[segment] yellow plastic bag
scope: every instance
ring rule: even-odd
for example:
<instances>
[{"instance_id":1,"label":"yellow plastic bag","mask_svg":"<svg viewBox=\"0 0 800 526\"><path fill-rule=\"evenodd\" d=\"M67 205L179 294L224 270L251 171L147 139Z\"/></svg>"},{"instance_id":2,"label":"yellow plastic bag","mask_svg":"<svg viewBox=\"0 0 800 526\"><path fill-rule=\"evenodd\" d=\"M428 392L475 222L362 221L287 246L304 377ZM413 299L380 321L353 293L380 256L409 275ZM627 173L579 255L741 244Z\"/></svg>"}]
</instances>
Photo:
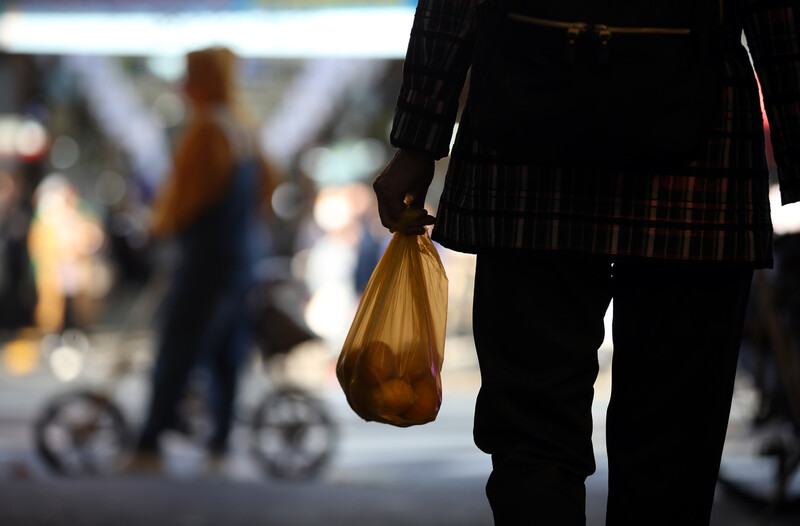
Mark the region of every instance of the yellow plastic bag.
<instances>
[{"instance_id":1,"label":"yellow plastic bag","mask_svg":"<svg viewBox=\"0 0 800 526\"><path fill-rule=\"evenodd\" d=\"M406 236L400 233L395 234L377 265L368 283L337 363L337 377L351 407L364 420L381 422L403 427L427 423L435 419L441 406L442 392L440 373L443 361L447 308L448 280L436 249L427 233L420 235Z\"/></svg>"}]
</instances>

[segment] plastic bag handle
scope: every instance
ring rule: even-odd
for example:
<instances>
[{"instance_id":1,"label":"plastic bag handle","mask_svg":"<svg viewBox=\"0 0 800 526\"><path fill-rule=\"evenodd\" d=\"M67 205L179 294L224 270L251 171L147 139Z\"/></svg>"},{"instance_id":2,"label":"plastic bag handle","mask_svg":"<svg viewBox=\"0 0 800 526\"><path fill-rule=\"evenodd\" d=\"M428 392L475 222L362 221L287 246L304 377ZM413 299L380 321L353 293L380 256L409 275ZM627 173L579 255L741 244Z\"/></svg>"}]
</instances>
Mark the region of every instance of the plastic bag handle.
<instances>
[{"instance_id":1,"label":"plastic bag handle","mask_svg":"<svg viewBox=\"0 0 800 526\"><path fill-rule=\"evenodd\" d=\"M399 232L401 233L405 231L414 221L422 215L423 209L407 207L404 212L401 218L390 230L391 233Z\"/></svg>"}]
</instances>

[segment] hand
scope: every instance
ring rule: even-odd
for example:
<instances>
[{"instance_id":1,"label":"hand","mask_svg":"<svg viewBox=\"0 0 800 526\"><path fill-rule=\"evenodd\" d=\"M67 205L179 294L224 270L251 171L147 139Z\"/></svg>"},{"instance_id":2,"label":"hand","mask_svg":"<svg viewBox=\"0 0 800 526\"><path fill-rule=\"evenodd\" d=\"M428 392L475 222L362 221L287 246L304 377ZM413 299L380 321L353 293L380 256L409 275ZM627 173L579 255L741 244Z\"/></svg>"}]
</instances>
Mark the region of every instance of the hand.
<instances>
[{"instance_id":1,"label":"hand","mask_svg":"<svg viewBox=\"0 0 800 526\"><path fill-rule=\"evenodd\" d=\"M406 235L420 235L426 232L425 226L434 224L435 220L424 208L425 200L428 189L433 178L435 161L432 157L407 150L400 149L372 184L377 197L379 213L383 226L392 231L403 216L407 208L417 208L422 212L412 223L400 232Z\"/></svg>"}]
</instances>

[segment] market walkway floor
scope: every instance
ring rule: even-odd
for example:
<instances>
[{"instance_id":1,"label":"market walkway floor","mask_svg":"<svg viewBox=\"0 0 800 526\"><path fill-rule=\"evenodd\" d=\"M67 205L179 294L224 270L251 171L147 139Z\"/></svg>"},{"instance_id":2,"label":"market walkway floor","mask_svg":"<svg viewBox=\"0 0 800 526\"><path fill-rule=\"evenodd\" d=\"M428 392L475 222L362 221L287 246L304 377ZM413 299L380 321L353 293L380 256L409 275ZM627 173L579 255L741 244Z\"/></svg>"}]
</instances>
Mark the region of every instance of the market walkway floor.
<instances>
[{"instance_id":1,"label":"market walkway floor","mask_svg":"<svg viewBox=\"0 0 800 526\"><path fill-rule=\"evenodd\" d=\"M317 526L357 525L370 526L491 526L492 519L483 488L491 466L488 458L474 447L471 435L472 413L479 380L476 369L452 352L449 369L443 377L446 400L435 423L404 429L362 421L352 413L333 378L320 393L340 431L337 448L327 468L315 480L287 481L267 476L250 453L248 428L241 426L233 437L234 450L228 461L211 472L203 452L177 437L167 437L167 458L161 473L123 473L102 477L60 478L47 472L31 444L31 417L53 386L43 380L39 389L33 376L22 381L4 377L0 383L0 506L0 526L236 526L240 525ZM600 526L604 523L607 474L603 427L610 380L605 367L596 384L595 431L594 436L598 470L587 482L587 526ZM747 504L722 488L718 489L711 526L797 526L800 522L800 510L775 513L767 520L763 508ZM726 462L735 468L737 460L747 459L736 429L732 428ZM747 478L761 476L747 467L738 470Z\"/></svg>"}]
</instances>

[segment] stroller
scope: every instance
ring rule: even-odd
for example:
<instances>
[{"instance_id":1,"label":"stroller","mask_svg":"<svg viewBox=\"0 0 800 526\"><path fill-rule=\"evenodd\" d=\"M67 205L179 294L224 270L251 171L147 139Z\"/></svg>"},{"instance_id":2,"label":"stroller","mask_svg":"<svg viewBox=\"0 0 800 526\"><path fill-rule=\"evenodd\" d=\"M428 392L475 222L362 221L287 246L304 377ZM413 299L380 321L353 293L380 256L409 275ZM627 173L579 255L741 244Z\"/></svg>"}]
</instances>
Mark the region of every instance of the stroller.
<instances>
[{"instance_id":1,"label":"stroller","mask_svg":"<svg viewBox=\"0 0 800 526\"><path fill-rule=\"evenodd\" d=\"M269 475L284 479L305 479L317 475L328 462L337 443L337 429L323 403L308 392L286 380L278 367L273 368L269 365L285 356L301 343L318 338L305 324L286 310L287 295L295 297L295 304L299 305L299 286L285 275L277 279L261 280L251 295L251 305L255 314L254 329L255 342L272 385L262 396L249 416L238 412L236 418L249 426L250 451ZM136 356L123 348L129 332L131 320L153 311L153 305L163 297L166 286L164 276L154 275L139 295L120 333L118 359L102 385L74 390L54 396L45 405L34 422L34 439L37 452L44 462L54 473L71 476L112 473L124 467L133 445L134 432L118 401L120 380L136 367ZM199 444L209 427L207 404L202 382L191 382L179 410L180 417L176 430Z\"/></svg>"},{"instance_id":2,"label":"stroller","mask_svg":"<svg viewBox=\"0 0 800 526\"><path fill-rule=\"evenodd\" d=\"M740 357L740 372L734 394L732 422L735 426L742 419L745 437L732 437L748 445L745 455L739 455L739 461L723 460L719 478L721 485L735 495L764 508L766 517L782 509L800 507L800 294L800 232L777 237L775 243L776 269L757 271L754 277L748 314L746 320Z\"/></svg>"}]
</instances>

